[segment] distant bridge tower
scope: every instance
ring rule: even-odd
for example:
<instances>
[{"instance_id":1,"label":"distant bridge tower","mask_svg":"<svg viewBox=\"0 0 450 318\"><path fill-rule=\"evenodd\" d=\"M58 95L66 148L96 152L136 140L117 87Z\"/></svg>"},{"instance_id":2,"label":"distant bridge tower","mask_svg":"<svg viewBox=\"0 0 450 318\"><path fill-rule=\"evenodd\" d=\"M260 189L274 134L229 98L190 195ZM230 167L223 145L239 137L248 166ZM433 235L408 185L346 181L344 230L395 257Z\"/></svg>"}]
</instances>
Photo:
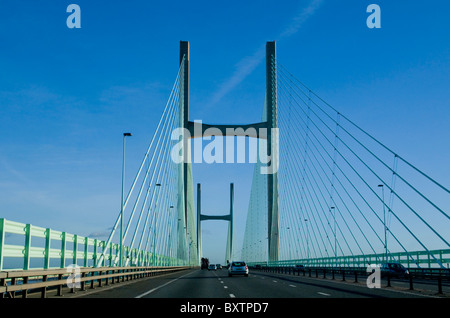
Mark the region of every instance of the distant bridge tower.
<instances>
[{"instance_id":1,"label":"distant bridge tower","mask_svg":"<svg viewBox=\"0 0 450 318\"><path fill-rule=\"evenodd\" d=\"M224 220L229 222L227 242L225 259L230 262L233 252L233 222L234 200L234 185L232 182L230 185L230 207L229 214L225 215L208 215L202 214L201 210L201 185L197 183L197 244L199 259L201 259L202 255L201 248L202 244L201 229L201 221L210 220Z\"/></svg>"},{"instance_id":2,"label":"distant bridge tower","mask_svg":"<svg viewBox=\"0 0 450 318\"><path fill-rule=\"evenodd\" d=\"M266 47L266 106L264 116L265 120L258 123L242 125L214 125L202 124L198 127L199 123L189 121L189 42L185 41L180 41L180 65L182 69L180 80L179 101L180 105L179 112L179 122L180 128L188 129L189 133L189 137L184 137L183 149L184 163L179 165L179 180L183 180L179 185L179 190L178 209L179 215L183 220L184 227L188 230L191 222L194 214L194 207L192 173L191 162L185 158L190 158L191 154L189 138L194 138L209 136L207 130L210 128L215 128L219 130L223 136L241 136L253 137L267 140L267 154L271 157L271 167L278 167L278 136L275 134L277 126L277 109L276 42L267 42ZM279 258L279 234L278 197L278 172L267 173L268 227L268 241L269 261L277 261ZM179 253L183 253L180 250L182 244L179 244ZM255 134L249 133L249 131L255 131ZM233 131L232 135L228 131ZM182 235L181 230L178 235Z\"/></svg>"}]
</instances>

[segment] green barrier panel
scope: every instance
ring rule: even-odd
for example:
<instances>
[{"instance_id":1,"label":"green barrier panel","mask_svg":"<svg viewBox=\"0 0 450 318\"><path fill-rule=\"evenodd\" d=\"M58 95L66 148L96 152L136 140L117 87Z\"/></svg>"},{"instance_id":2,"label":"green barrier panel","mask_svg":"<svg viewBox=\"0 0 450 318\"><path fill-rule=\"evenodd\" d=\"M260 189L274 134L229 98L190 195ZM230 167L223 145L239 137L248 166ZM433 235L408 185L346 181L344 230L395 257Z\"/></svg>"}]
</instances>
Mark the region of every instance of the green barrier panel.
<instances>
[{"instance_id":1,"label":"green barrier panel","mask_svg":"<svg viewBox=\"0 0 450 318\"><path fill-rule=\"evenodd\" d=\"M73 234L16 222L0 218L0 271L5 270L24 269L22 270L37 269L63 268L73 264L85 267L110 266L110 267L119 265L119 244L111 243L107 247L105 241L80 236ZM123 248L125 252L124 263L127 266L176 266L185 265L186 261L162 255L155 255L151 252L133 249L127 246ZM18 237L16 240L24 243L10 244L6 244L5 239L12 234ZM102 251L106 251L106 256L102 259L102 264L98 264ZM5 268L5 263L9 261L17 266ZM36 265L32 266L32 260L43 265ZM58 248L51 247L54 245L58 246Z\"/></svg>"}]
</instances>

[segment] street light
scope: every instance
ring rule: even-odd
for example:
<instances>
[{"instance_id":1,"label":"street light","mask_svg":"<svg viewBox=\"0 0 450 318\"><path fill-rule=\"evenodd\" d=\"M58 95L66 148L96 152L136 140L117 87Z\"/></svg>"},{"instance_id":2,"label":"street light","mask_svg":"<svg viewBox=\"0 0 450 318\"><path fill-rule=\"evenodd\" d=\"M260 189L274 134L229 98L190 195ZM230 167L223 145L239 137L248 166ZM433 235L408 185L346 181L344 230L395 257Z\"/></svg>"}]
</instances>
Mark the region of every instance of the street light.
<instances>
[{"instance_id":1,"label":"street light","mask_svg":"<svg viewBox=\"0 0 450 318\"><path fill-rule=\"evenodd\" d=\"M384 194L384 189L383 184L379 184L378 187L381 187L382 191L383 208L384 222L384 226L385 244L385 262L388 262L387 242L387 233L386 220L385 211Z\"/></svg>"},{"instance_id":2,"label":"street light","mask_svg":"<svg viewBox=\"0 0 450 318\"><path fill-rule=\"evenodd\" d=\"M292 260L291 251L291 243L289 237L288 240L288 244L289 254L289 258L290 262ZM290 227L286 227L287 230L290 230Z\"/></svg>"},{"instance_id":3,"label":"street light","mask_svg":"<svg viewBox=\"0 0 450 318\"><path fill-rule=\"evenodd\" d=\"M156 257L156 222L153 227L153 233L154 231L153 238L153 264L155 267L155 263L158 261ZM157 188L158 190L158 194L156 195L159 195L159 190L161 186L161 184L160 183L156 183L155 186L155 193ZM155 214L157 207L158 199L157 198L155 205Z\"/></svg>"},{"instance_id":4,"label":"street light","mask_svg":"<svg viewBox=\"0 0 450 318\"><path fill-rule=\"evenodd\" d=\"M123 154L122 175L122 184L121 205L121 213L120 234L120 255L119 266L122 266L123 252L123 208L124 202L123 204L124 198L124 190L125 166L125 138L133 135L130 133L124 133L123 136Z\"/></svg>"},{"instance_id":5,"label":"street light","mask_svg":"<svg viewBox=\"0 0 450 318\"><path fill-rule=\"evenodd\" d=\"M171 234L172 230L169 231L168 246L169 263L169 265L173 265L173 261L171 256L172 256L171 246L172 246L171 238ZM170 209L172 209L175 207L172 205L170 205L169 209L169 215L170 213L171 215L171 211Z\"/></svg>"},{"instance_id":6,"label":"street light","mask_svg":"<svg viewBox=\"0 0 450 318\"><path fill-rule=\"evenodd\" d=\"M308 219L305 218L304 220L306 225L307 233L307 254L308 266L310 262L310 257L309 240L310 239L308 224Z\"/></svg>"},{"instance_id":7,"label":"street light","mask_svg":"<svg viewBox=\"0 0 450 318\"><path fill-rule=\"evenodd\" d=\"M332 209L333 210L334 210L333 216L334 220L334 237L335 245L334 249L335 255L335 264L337 268L337 245L336 230L336 226L335 207L330 207L330 213Z\"/></svg>"}]
</instances>

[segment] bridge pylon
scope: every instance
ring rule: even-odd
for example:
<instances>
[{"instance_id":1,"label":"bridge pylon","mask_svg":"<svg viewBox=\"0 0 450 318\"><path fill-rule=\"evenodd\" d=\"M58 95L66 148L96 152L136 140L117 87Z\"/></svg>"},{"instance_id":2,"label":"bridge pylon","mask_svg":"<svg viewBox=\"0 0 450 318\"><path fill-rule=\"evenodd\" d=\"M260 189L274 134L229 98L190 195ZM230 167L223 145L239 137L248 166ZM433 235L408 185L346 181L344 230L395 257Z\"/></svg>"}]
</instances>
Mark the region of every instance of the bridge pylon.
<instances>
[{"instance_id":1,"label":"bridge pylon","mask_svg":"<svg viewBox=\"0 0 450 318\"><path fill-rule=\"evenodd\" d=\"M197 245L198 251L197 253L200 260L202 256L202 250L201 221L212 220L224 220L229 222L228 228L227 241L225 256L225 261L230 261L233 253L233 232L234 196L234 184L230 182L230 207L229 214L225 215L208 215L202 214L201 203L201 185L199 182L197 185Z\"/></svg>"},{"instance_id":2,"label":"bridge pylon","mask_svg":"<svg viewBox=\"0 0 450 318\"><path fill-rule=\"evenodd\" d=\"M244 136L265 139L267 143L267 154L271 161L267 174L267 178L268 252L269 261L277 261L279 257L279 227L278 204L278 176L277 169L272 169L278 166L278 144L277 121L277 107L276 42L266 42L266 88L265 97L266 101L262 122L240 125L222 125L200 124L189 120L189 41L180 41L180 66L182 70L180 79L179 100L179 127L189 130L189 134L183 138L183 164L179 164L179 194L178 205L179 217L183 218L187 234L190 222L194 215L193 198L193 189L191 159L190 138L199 138L207 136L207 130L214 128L224 136ZM197 232L197 251L200 244ZM183 247L179 243L179 248Z\"/></svg>"}]
</instances>

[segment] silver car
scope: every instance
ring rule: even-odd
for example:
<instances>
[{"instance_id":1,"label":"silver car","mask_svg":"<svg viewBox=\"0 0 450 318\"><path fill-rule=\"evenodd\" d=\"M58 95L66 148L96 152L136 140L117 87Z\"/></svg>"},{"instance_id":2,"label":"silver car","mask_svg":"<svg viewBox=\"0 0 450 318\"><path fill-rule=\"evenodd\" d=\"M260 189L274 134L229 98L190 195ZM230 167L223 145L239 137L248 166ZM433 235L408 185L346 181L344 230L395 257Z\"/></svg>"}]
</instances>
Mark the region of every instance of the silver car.
<instances>
[{"instance_id":1,"label":"silver car","mask_svg":"<svg viewBox=\"0 0 450 318\"><path fill-rule=\"evenodd\" d=\"M233 275L243 275L247 277L249 273L248 267L245 262L241 261L235 261L231 263L228 269L228 276L230 277Z\"/></svg>"}]
</instances>

